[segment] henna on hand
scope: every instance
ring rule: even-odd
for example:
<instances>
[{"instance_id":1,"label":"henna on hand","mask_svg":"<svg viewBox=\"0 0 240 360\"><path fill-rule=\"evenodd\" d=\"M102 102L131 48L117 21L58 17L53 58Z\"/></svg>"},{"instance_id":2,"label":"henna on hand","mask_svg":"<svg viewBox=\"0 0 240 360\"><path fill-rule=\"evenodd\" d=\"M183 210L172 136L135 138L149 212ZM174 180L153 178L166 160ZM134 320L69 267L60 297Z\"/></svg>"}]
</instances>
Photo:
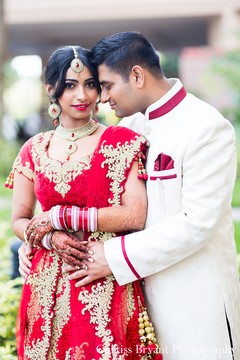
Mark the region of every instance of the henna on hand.
<instances>
[{"instance_id":1,"label":"henna on hand","mask_svg":"<svg viewBox=\"0 0 240 360\"><path fill-rule=\"evenodd\" d=\"M44 236L52 231L53 229L50 219L50 213L51 212L47 211L33 217L29 222L25 229L24 233L25 241L34 247L38 247L41 245L41 241Z\"/></svg>"},{"instance_id":2,"label":"henna on hand","mask_svg":"<svg viewBox=\"0 0 240 360\"><path fill-rule=\"evenodd\" d=\"M52 237L52 245L53 249L63 260L66 264L80 268L82 264L82 260L88 259L89 255L89 250L87 246L88 242L86 241L80 241L78 237L70 233L67 233L63 231L54 231Z\"/></svg>"}]
</instances>

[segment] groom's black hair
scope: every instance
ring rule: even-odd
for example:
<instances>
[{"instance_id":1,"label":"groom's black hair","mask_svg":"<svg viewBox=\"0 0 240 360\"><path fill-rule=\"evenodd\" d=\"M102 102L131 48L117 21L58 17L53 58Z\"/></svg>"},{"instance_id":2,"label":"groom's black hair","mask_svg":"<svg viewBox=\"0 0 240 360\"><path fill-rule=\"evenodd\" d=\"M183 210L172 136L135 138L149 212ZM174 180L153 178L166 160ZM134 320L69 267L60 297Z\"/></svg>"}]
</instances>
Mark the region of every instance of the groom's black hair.
<instances>
[{"instance_id":1,"label":"groom's black hair","mask_svg":"<svg viewBox=\"0 0 240 360\"><path fill-rule=\"evenodd\" d=\"M91 48L91 60L97 67L102 64L106 65L111 70L120 74L124 80L128 81L130 72L134 65L138 65L146 69L155 76L164 76L161 68L159 56L153 46L141 33L133 31L127 31L114 34L99 41Z\"/></svg>"}]
</instances>

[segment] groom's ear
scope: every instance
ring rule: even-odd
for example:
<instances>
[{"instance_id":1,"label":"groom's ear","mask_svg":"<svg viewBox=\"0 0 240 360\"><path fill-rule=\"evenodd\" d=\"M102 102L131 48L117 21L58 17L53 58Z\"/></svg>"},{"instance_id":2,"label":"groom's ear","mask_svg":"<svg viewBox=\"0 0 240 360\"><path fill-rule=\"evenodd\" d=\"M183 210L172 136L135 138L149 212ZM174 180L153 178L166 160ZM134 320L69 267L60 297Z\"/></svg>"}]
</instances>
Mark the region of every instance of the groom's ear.
<instances>
[{"instance_id":1,"label":"groom's ear","mask_svg":"<svg viewBox=\"0 0 240 360\"><path fill-rule=\"evenodd\" d=\"M144 71L142 67L138 65L136 65L132 67L131 74L132 75L134 80L135 80L137 87L140 88L142 87L144 83L145 77Z\"/></svg>"}]
</instances>

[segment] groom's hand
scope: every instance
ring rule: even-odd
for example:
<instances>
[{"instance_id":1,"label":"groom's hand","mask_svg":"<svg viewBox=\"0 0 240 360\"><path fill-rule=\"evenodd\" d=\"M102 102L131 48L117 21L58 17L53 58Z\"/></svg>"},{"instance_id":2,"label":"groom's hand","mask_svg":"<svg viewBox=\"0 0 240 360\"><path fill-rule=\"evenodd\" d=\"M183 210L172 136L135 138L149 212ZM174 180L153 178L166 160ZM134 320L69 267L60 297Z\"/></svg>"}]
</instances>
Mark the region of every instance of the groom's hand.
<instances>
[{"instance_id":1,"label":"groom's hand","mask_svg":"<svg viewBox=\"0 0 240 360\"><path fill-rule=\"evenodd\" d=\"M65 273L72 272L69 276L69 280L75 280L81 278L75 285L77 287L81 287L86 285L90 283L95 280L108 276L112 274L111 270L109 267L104 254L104 248L103 243L99 242L89 242L88 246L89 250L94 253L80 264L81 269L77 269L73 266L65 266L64 271Z\"/></svg>"}]
</instances>

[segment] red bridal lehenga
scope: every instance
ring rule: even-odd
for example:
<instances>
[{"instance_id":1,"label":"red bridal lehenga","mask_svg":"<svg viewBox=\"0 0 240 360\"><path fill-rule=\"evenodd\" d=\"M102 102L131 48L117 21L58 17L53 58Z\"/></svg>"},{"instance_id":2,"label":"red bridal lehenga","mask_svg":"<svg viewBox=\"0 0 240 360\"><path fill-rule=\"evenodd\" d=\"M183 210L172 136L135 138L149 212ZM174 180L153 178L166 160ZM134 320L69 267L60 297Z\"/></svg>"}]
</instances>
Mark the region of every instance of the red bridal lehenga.
<instances>
[{"instance_id":1,"label":"red bridal lehenga","mask_svg":"<svg viewBox=\"0 0 240 360\"><path fill-rule=\"evenodd\" d=\"M75 280L69 281L67 276L62 273L63 262L54 251L42 248L34 250L31 272L24 285L17 324L17 343L19 360L78 360L143 359L147 358L140 353L140 343L138 319L139 309L139 296L143 302L140 282L119 286L112 276L100 279L83 288L75 288ZM133 162L145 147L145 139L128 129L117 127L108 127L102 136L97 148L91 157L85 157L77 161L67 161L62 163L48 157L47 148L54 131L39 134L30 139L22 148L12 167L34 182L35 194L42 207L43 212L55 205L75 205L81 207L103 207L121 204L121 197L128 172ZM90 241L105 241L117 235L112 233L94 232L86 235Z\"/></svg>"}]
</instances>

